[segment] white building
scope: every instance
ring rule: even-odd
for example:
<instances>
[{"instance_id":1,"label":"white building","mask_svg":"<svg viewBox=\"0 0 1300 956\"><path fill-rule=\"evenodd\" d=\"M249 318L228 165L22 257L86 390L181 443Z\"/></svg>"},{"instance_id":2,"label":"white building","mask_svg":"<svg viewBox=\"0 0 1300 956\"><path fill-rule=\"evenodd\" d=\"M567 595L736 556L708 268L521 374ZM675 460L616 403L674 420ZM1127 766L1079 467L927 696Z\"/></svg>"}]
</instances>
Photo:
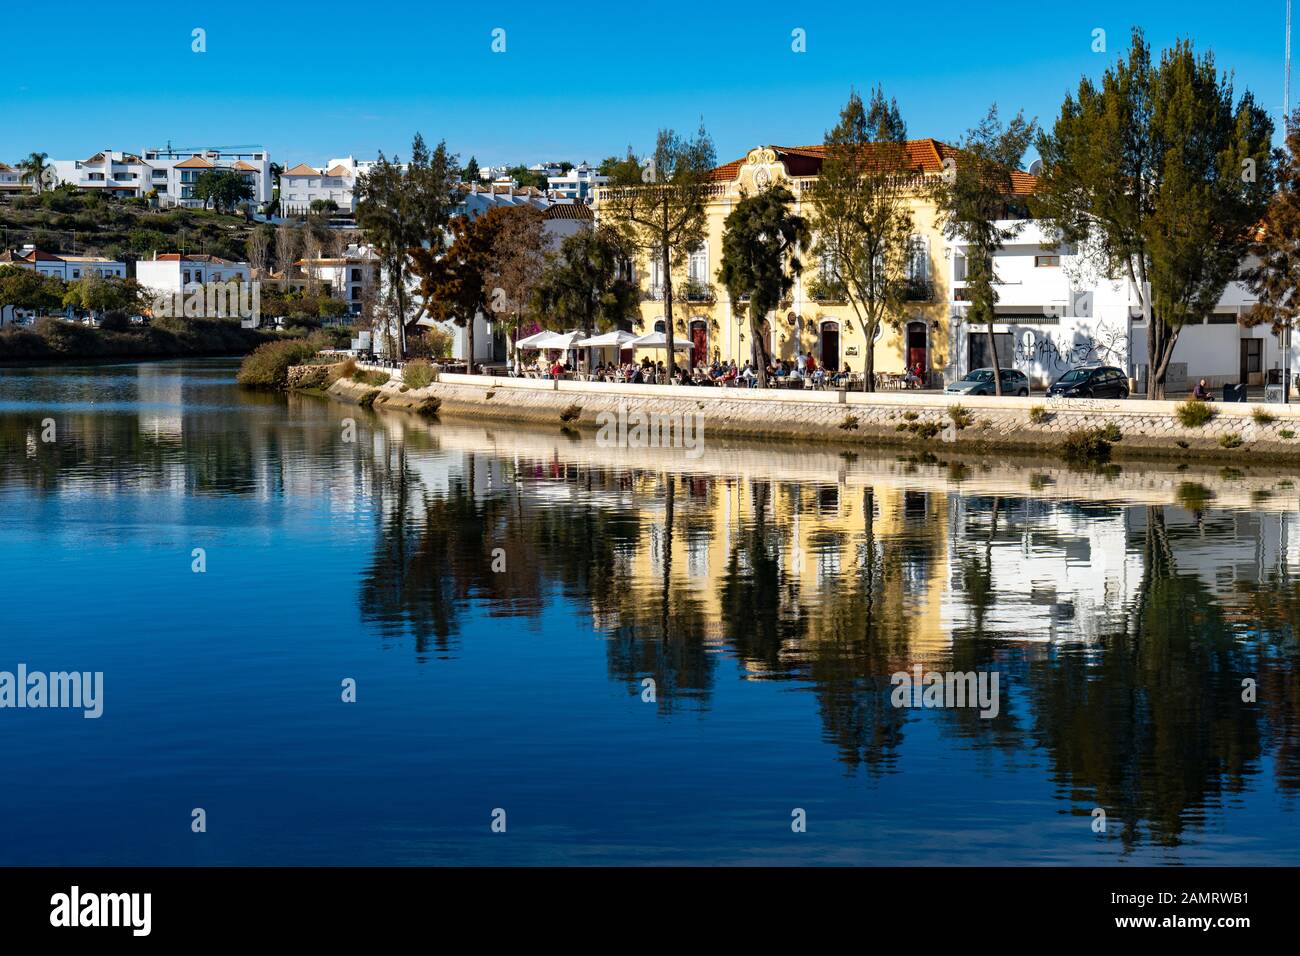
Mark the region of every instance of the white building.
<instances>
[{"instance_id":1,"label":"white building","mask_svg":"<svg viewBox=\"0 0 1300 956\"><path fill-rule=\"evenodd\" d=\"M153 187L153 170L138 154L105 149L83 160L52 160L51 165L59 183L71 185L81 189L101 191L106 194L127 197L143 197Z\"/></svg>"},{"instance_id":2,"label":"white building","mask_svg":"<svg viewBox=\"0 0 1300 956\"><path fill-rule=\"evenodd\" d=\"M610 178L597 173L596 169L585 163L572 167L568 172L555 175L548 174L548 193L555 199L561 199L577 202L588 202L593 198L596 187L608 185Z\"/></svg>"},{"instance_id":3,"label":"white building","mask_svg":"<svg viewBox=\"0 0 1300 956\"><path fill-rule=\"evenodd\" d=\"M325 167L315 167L302 163L280 173L280 208L282 216L305 216L311 209L311 204L316 201L333 201L340 212L351 213L355 211L355 198L354 193L360 172L358 162L351 156L339 159L331 159Z\"/></svg>"},{"instance_id":4,"label":"white building","mask_svg":"<svg viewBox=\"0 0 1300 956\"><path fill-rule=\"evenodd\" d=\"M1051 248L1051 239L1036 221L1020 222L1021 230L994 259L998 297L994 333L1000 365L1024 371L1034 389L1047 386L1076 364L1095 363L1118 366L1133 380L1137 392L1144 392L1147 370L1146 331L1136 290L1127 277L1112 278L1101 275L1072 247ZM1238 322L1255 300L1242 283L1230 283L1216 310L1204 323L1182 328L1165 379L1170 392L1182 391L1203 377L1211 388L1240 381L1259 387L1284 364L1278 340L1267 326L1248 328ZM974 368L990 366L985 324L967 325L965 243L950 240L944 253L950 270L951 364L944 372L950 381Z\"/></svg>"},{"instance_id":5,"label":"white building","mask_svg":"<svg viewBox=\"0 0 1300 956\"><path fill-rule=\"evenodd\" d=\"M78 280L91 273L98 273L101 277L123 279L127 278L127 267L125 263L103 257L57 254L40 251L29 245L16 252L0 252L0 266L7 265L31 269L44 276L53 276L69 282Z\"/></svg>"},{"instance_id":6,"label":"white building","mask_svg":"<svg viewBox=\"0 0 1300 956\"><path fill-rule=\"evenodd\" d=\"M208 255L160 254L155 253L153 258L136 262L136 279L157 300L166 298L167 303L164 307L174 315L192 314L183 310L183 302L193 300L196 292L203 292L205 305L199 313L203 315L237 315L241 304L248 305L256 301L249 283L251 272L247 262L235 262ZM219 300L208 294L208 289L227 288L230 282L240 283L241 294ZM206 303L221 301L215 308L207 308Z\"/></svg>"},{"instance_id":7,"label":"white building","mask_svg":"<svg viewBox=\"0 0 1300 956\"><path fill-rule=\"evenodd\" d=\"M0 161L0 195L34 191L31 183L22 183L21 178L21 173L16 169Z\"/></svg>"},{"instance_id":8,"label":"white building","mask_svg":"<svg viewBox=\"0 0 1300 956\"><path fill-rule=\"evenodd\" d=\"M350 315L361 315L366 300L372 293L377 296L381 285L381 273L378 257L369 246L353 244L347 247L341 256L298 260L295 265L300 271L300 277L295 281L291 279L289 285L290 289L326 285L333 297L347 303Z\"/></svg>"},{"instance_id":9,"label":"white building","mask_svg":"<svg viewBox=\"0 0 1300 956\"><path fill-rule=\"evenodd\" d=\"M253 202L260 205L271 199L270 159L267 151L252 147L242 150L211 148L199 151L173 149L169 147L146 150L140 154L104 149L85 159L77 160L53 160L51 164L58 182L84 189L95 189L117 196L143 197L156 190L160 205L201 207L204 203L194 196L194 187L203 172L216 170L237 173L253 188Z\"/></svg>"}]
</instances>

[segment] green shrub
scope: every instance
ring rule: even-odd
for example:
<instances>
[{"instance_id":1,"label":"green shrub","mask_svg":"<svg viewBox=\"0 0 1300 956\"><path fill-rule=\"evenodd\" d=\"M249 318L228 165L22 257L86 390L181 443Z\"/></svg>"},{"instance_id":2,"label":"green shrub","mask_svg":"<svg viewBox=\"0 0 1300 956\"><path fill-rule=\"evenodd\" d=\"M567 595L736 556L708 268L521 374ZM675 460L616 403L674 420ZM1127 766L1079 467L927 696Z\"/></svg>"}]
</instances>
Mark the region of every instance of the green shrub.
<instances>
[{"instance_id":1,"label":"green shrub","mask_svg":"<svg viewBox=\"0 0 1300 956\"><path fill-rule=\"evenodd\" d=\"M285 339L262 345L244 358L237 376L237 381L240 386L251 388L262 388L284 390L287 386L288 369L303 363L315 353L315 349L305 339Z\"/></svg>"},{"instance_id":2,"label":"green shrub","mask_svg":"<svg viewBox=\"0 0 1300 956\"><path fill-rule=\"evenodd\" d=\"M1289 440L1295 437L1295 431L1290 429L1280 429L1278 435L1284 439Z\"/></svg>"},{"instance_id":3,"label":"green shrub","mask_svg":"<svg viewBox=\"0 0 1300 956\"><path fill-rule=\"evenodd\" d=\"M407 362L403 369L402 378L406 386L415 389L425 388L434 381L434 371L430 362L422 357Z\"/></svg>"},{"instance_id":4,"label":"green shrub","mask_svg":"<svg viewBox=\"0 0 1300 956\"><path fill-rule=\"evenodd\" d=\"M972 424L973 420L972 414L958 403L948 407L948 414L954 425L959 430L964 429Z\"/></svg>"},{"instance_id":5,"label":"green shrub","mask_svg":"<svg viewBox=\"0 0 1300 956\"><path fill-rule=\"evenodd\" d=\"M380 390L376 388L368 391L363 395L359 402L360 407L369 409L372 408L376 400L381 394Z\"/></svg>"},{"instance_id":6,"label":"green shrub","mask_svg":"<svg viewBox=\"0 0 1300 956\"><path fill-rule=\"evenodd\" d=\"M1067 460L1082 463L1103 463L1109 460L1111 452L1111 443L1105 438L1105 429L1099 428L1076 429L1067 435L1062 446L1062 453Z\"/></svg>"},{"instance_id":7,"label":"green shrub","mask_svg":"<svg viewBox=\"0 0 1300 956\"><path fill-rule=\"evenodd\" d=\"M907 423L904 427L916 437L924 439L931 439L938 435L941 430L941 426L936 422L913 422Z\"/></svg>"},{"instance_id":8,"label":"green shrub","mask_svg":"<svg viewBox=\"0 0 1300 956\"><path fill-rule=\"evenodd\" d=\"M360 384L364 384L374 386L379 386L387 383L391 377L386 373L381 371L357 369L354 367L350 377L354 381Z\"/></svg>"},{"instance_id":9,"label":"green shrub","mask_svg":"<svg viewBox=\"0 0 1300 956\"><path fill-rule=\"evenodd\" d=\"M914 421L918 420L919 416L915 411L908 411L903 414L904 420L909 421Z\"/></svg>"},{"instance_id":10,"label":"green shrub","mask_svg":"<svg viewBox=\"0 0 1300 956\"><path fill-rule=\"evenodd\" d=\"M1264 425L1271 424L1276 421L1276 416L1265 409L1257 406L1252 412L1252 418L1257 424Z\"/></svg>"},{"instance_id":11,"label":"green shrub","mask_svg":"<svg viewBox=\"0 0 1300 956\"><path fill-rule=\"evenodd\" d=\"M1101 435L1104 440L1110 443L1117 443L1121 441L1123 437L1122 433L1118 426L1112 422L1107 422L1105 426L1100 429Z\"/></svg>"},{"instance_id":12,"label":"green shrub","mask_svg":"<svg viewBox=\"0 0 1300 956\"><path fill-rule=\"evenodd\" d=\"M860 422L858 417L850 414L846 416L842 422L838 426L841 430L850 431L858 430Z\"/></svg>"},{"instance_id":13,"label":"green shrub","mask_svg":"<svg viewBox=\"0 0 1300 956\"><path fill-rule=\"evenodd\" d=\"M1219 442L1221 446L1227 449L1232 449L1240 447L1243 443L1241 436L1236 432L1224 434L1220 437Z\"/></svg>"},{"instance_id":14,"label":"green shrub","mask_svg":"<svg viewBox=\"0 0 1300 956\"><path fill-rule=\"evenodd\" d=\"M577 420L581 414L582 408L577 403L568 405L560 414L560 418L562 422L567 423Z\"/></svg>"},{"instance_id":15,"label":"green shrub","mask_svg":"<svg viewBox=\"0 0 1300 956\"><path fill-rule=\"evenodd\" d=\"M1196 399L1190 399L1176 406L1175 412L1180 424L1187 428L1196 428L1204 426L1215 417L1216 411L1209 403Z\"/></svg>"},{"instance_id":16,"label":"green shrub","mask_svg":"<svg viewBox=\"0 0 1300 956\"><path fill-rule=\"evenodd\" d=\"M1045 406L1041 405L1035 405L1029 409L1029 418L1032 424L1041 424L1049 420L1050 416Z\"/></svg>"}]
</instances>

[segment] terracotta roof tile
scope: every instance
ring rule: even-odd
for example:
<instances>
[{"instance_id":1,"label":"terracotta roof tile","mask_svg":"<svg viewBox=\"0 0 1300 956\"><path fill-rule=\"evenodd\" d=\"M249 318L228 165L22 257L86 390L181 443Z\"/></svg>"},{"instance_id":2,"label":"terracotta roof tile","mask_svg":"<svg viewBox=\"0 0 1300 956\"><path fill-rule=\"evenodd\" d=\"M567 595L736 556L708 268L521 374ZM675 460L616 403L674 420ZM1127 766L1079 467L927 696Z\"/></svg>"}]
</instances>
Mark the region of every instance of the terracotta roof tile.
<instances>
[{"instance_id":1,"label":"terracotta roof tile","mask_svg":"<svg viewBox=\"0 0 1300 956\"><path fill-rule=\"evenodd\" d=\"M547 208L544 215L544 220L576 220L589 221L593 219L593 213L590 207L584 203L557 203Z\"/></svg>"},{"instance_id":2,"label":"terracotta roof tile","mask_svg":"<svg viewBox=\"0 0 1300 956\"><path fill-rule=\"evenodd\" d=\"M281 173L281 177L288 176L317 176L321 175L319 170L304 163L301 163L296 166Z\"/></svg>"},{"instance_id":3,"label":"terracotta roof tile","mask_svg":"<svg viewBox=\"0 0 1300 956\"><path fill-rule=\"evenodd\" d=\"M961 150L932 138L905 141L904 145L906 158L905 170L916 173L931 174L942 172L944 160L950 158L960 162ZM770 146L791 176L804 177L817 175L827 152L824 143L802 146ZM720 166L711 171L710 178L714 181L735 181L746 159L742 158ZM1011 175L1015 194L1028 194L1034 190L1037 179L1031 174L1016 170ZM880 148L881 155L889 155Z\"/></svg>"},{"instance_id":4,"label":"terracotta roof tile","mask_svg":"<svg viewBox=\"0 0 1300 956\"><path fill-rule=\"evenodd\" d=\"M209 169L214 168L214 164L198 155L193 155L190 159L177 163L175 168L196 168Z\"/></svg>"}]
</instances>

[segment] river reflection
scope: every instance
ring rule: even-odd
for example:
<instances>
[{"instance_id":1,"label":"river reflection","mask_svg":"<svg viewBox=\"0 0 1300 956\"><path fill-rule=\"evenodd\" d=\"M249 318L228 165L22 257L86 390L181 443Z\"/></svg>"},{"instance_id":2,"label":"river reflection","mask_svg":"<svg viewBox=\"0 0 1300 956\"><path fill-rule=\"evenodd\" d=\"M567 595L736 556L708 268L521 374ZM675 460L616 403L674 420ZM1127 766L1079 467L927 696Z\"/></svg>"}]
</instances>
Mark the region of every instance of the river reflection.
<instances>
[{"instance_id":1,"label":"river reflection","mask_svg":"<svg viewBox=\"0 0 1300 956\"><path fill-rule=\"evenodd\" d=\"M262 731L299 755L279 772L295 778L263 790L262 800L311 800L312 762L353 740L374 766L354 793L382 799L431 772L412 764L411 733L423 736L448 805L474 821L433 824L398 799L372 824L350 823L367 847L360 862L1297 862L1297 489L1291 475L1187 466L1071 471L1056 461L961 458L708 440L705 453L597 448L592 436L371 413L309 398L267 399L238 393L227 362L6 371L0 380L0 556L46 563L48 575L19 569L17 585L60 594L62 612L5 610L0 634L5 663L63 645L71 650L95 646L76 626L169 548L188 561L189 544L209 539L257 564L232 592L172 579L183 590L173 613L242 619L253 634L207 645L205 665L236 684L224 696L255 697L247 665L274 663L333 676L358 667L385 690L365 727L325 722ZM891 674L919 669L999 673L1001 706L990 720L972 708L896 708ZM521 815L535 826L526 852L486 845L475 829L486 778L515 788ZM101 541L107 560L90 595L53 583L68 548ZM118 667L157 681L167 662L148 657L166 642L138 619ZM270 840L290 861L330 859L308 834ZM149 861L187 862L187 852L160 838L139 851ZM232 862L261 862L267 845L232 837ZM789 832L791 807L806 807L817 825L798 838ZM240 765L240 734L205 747ZM64 860L18 842L17 862ZM0 802L8 820L31 809L12 793ZM49 731L26 723L31 760ZM132 782L111 778L114 800L130 800ZM505 744L496 735L537 733L531 746ZM43 418L54 418L58 442L41 442ZM436 699L411 674L433 675ZM349 812L346 796L319 817ZM171 664L193 666L194 649ZM412 730L425 717L440 730Z\"/></svg>"}]
</instances>

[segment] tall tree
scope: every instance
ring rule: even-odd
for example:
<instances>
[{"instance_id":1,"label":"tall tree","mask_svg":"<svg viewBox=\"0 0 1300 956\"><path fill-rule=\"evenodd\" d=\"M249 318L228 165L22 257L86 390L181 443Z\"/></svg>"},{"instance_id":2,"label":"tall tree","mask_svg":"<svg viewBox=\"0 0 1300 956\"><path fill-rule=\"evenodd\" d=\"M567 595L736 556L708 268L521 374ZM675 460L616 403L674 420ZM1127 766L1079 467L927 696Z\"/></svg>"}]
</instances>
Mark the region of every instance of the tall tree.
<instances>
[{"instance_id":1,"label":"tall tree","mask_svg":"<svg viewBox=\"0 0 1300 956\"><path fill-rule=\"evenodd\" d=\"M232 211L239 203L251 201L254 195L253 185L240 174L229 170L206 170L198 176L193 189L194 197L202 200L206 210L210 202L218 212Z\"/></svg>"},{"instance_id":2,"label":"tall tree","mask_svg":"<svg viewBox=\"0 0 1300 956\"><path fill-rule=\"evenodd\" d=\"M624 235L603 223L593 229L583 229L563 240L557 254L552 256L538 285L536 296L539 311L555 317L561 327L583 329L588 338L599 332L611 331L634 318L638 312L639 291L624 267L634 251Z\"/></svg>"},{"instance_id":3,"label":"tall tree","mask_svg":"<svg viewBox=\"0 0 1300 956\"><path fill-rule=\"evenodd\" d=\"M877 333L887 318L898 324L907 294L907 269L913 257L912 240L913 220L909 199L916 190L908 175L906 130L895 103L886 104L882 90L877 87L869 112L856 92L851 92L837 125L825 136L825 157L811 195L811 226L817 238L815 250L822 264L822 283L838 286L858 322L865 344L864 391L874 391L874 352Z\"/></svg>"},{"instance_id":4,"label":"tall tree","mask_svg":"<svg viewBox=\"0 0 1300 956\"><path fill-rule=\"evenodd\" d=\"M660 263L669 375L675 370L675 334L673 314L673 272L705 238L711 173L716 164L715 150L711 139L702 124L693 139L683 139L670 129L659 130L654 152L641 173L641 184L612 187L601 207L603 217L623 230L649 260Z\"/></svg>"},{"instance_id":5,"label":"tall tree","mask_svg":"<svg viewBox=\"0 0 1300 956\"><path fill-rule=\"evenodd\" d=\"M288 222L283 222L276 228L275 237L275 252L276 262L285 283L285 291L288 292L288 283L292 277L293 265L300 247L300 239L299 230Z\"/></svg>"},{"instance_id":6,"label":"tall tree","mask_svg":"<svg viewBox=\"0 0 1300 956\"><path fill-rule=\"evenodd\" d=\"M478 183L481 178L480 167L475 157L471 156L466 165L464 171L463 178L466 183L473 184Z\"/></svg>"},{"instance_id":7,"label":"tall tree","mask_svg":"<svg viewBox=\"0 0 1300 956\"><path fill-rule=\"evenodd\" d=\"M967 132L960 145L957 157L935 184L934 194L938 217L948 238L964 243L969 308L965 319L970 329L982 322L986 328L994 378L995 395L1003 392L994 328L998 297L995 257L1008 241L1019 234L1026 220L1017 204L1023 202L1028 184L1021 180L1020 165L1037 126L1034 121L1026 121L1020 112L1004 126L994 103L980 124Z\"/></svg>"},{"instance_id":8,"label":"tall tree","mask_svg":"<svg viewBox=\"0 0 1300 956\"><path fill-rule=\"evenodd\" d=\"M605 158L599 165L597 171L598 175L609 177L611 186L635 185L641 182L642 169L630 144L625 155L621 157L614 155Z\"/></svg>"},{"instance_id":9,"label":"tall tree","mask_svg":"<svg viewBox=\"0 0 1300 956\"><path fill-rule=\"evenodd\" d=\"M252 278L259 280L265 278L268 263L271 238L275 234L273 228L266 224L262 224L252 229L249 234L246 245L246 254L250 269Z\"/></svg>"},{"instance_id":10,"label":"tall tree","mask_svg":"<svg viewBox=\"0 0 1300 956\"><path fill-rule=\"evenodd\" d=\"M1249 288L1258 300L1243 317L1243 325L1252 326L1268 323L1279 337L1291 334L1300 318L1300 108L1287 119L1286 150L1280 154L1276 169L1277 189L1271 199L1260 228L1256 232L1250 248L1251 260L1241 276ZM1283 385L1285 400L1289 400L1291 373L1291 358L1286 354Z\"/></svg>"},{"instance_id":11,"label":"tall tree","mask_svg":"<svg viewBox=\"0 0 1300 956\"><path fill-rule=\"evenodd\" d=\"M535 290L543 274L549 241L544 229L544 213L534 206L503 207L500 227L496 231L488 265L491 287L488 293L488 305L497 321L505 320L508 331L508 350L513 360L515 343L522 317L531 306Z\"/></svg>"},{"instance_id":12,"label":"tall tree","mask_svg":"<svg viewBox=\"0 0 1300 956\"><path fill-rule=\"evenodd\" d=\"M1266 209L1274 178L1270 146L1273 124L1248 91L1237 100L1230 78L1218 72L1210 52L1198 57L1186 40L1163 52L1157 65L1140 30L1134 30L1130 50L1103 75L1100 86L1083 77L1075 96L1067 96L1052 131L1039 137L1038 148L1045 166L1032 202L1038 217L1066 243L1078 243L1082 254L1099 262L1110 275L1126 275L1139 300L1146 329L1148 398L1164 398L1166 373L1182 327L1202 322L1216 307L1228 282L1236 277L1253 231Z\"/></svg>"},{"instance_id":13,"label":"tall tree","mask_svg":"<svg viewBox=\"0 0 1300 956\"><path fill-rule=\"evenodd\" d=\"M451 244L442 255L431 248L420 247L411 251L413 272L419 282L419 293L423 300L422 314L440 322L450 321L466 330L466 366L472 374L474 367L474 329L476 316L490 307L493 254L500 231L514 207L496 206L478 217L459 216L451 221Z\"/></svg>"},{"instance_id":14,"label":"tall tree","mask_svg":"<svg viewBox=\"0 0 1300 956\"><path fill-rule=\"evenodd\" d=\"M431 153L418 132L412 143L411 161L404 168L396 156L391 163L382 153L370 172L359 181L356 189L358 226L376 252L386 277L393 314L384 317L384 333L398 356L404 356L408 327L421 317L412 307L407 282L412 251L422 247L435 255L445 247L448 222L460 196L456 186L456 160L441 141Z\"/></svg>"},{"instance_id":15,"label":"tall tree","mask_svg":"<svg viewBox=\"0 0 1300 956\"><path fill-rule=\"evenodd\" d=\"M18 163L17 168L20 174L20 182L32 182L35 193L40 194L44 191L46 171L50 168L46 161L48 157L46 153L33 151L25 159Z\"/></svg>"},{"instance_id":16,"label":"tall tree","mask_svg":"<svg viewBox=\"0 0 1300 956\"><path fill-rule=\"evenodd\" d=\"M747 297L752 358L760 387L768 387L762 329L767 314L775 309L792 288L795 278L802 270L800 256L811 244L810 232L806 219L792 212L794 195L783 186L775 186L740 200L725 220L721 266L718 273L719 281L726 287L733 304Z\"/></svg>"},{"instance_id":17,"label":"tall tree","mask_svg":"<svg viewBox=\"0 0 1300 956\"><path fill-rule=\"evenodd\" d=\"M907 127L901 116L896 99L892 98L886 101L882 86L879 83L873 92L866 116L866 126L873 141L885 143L904 143L907 139Z\"/></svg>"}]
</instances>

